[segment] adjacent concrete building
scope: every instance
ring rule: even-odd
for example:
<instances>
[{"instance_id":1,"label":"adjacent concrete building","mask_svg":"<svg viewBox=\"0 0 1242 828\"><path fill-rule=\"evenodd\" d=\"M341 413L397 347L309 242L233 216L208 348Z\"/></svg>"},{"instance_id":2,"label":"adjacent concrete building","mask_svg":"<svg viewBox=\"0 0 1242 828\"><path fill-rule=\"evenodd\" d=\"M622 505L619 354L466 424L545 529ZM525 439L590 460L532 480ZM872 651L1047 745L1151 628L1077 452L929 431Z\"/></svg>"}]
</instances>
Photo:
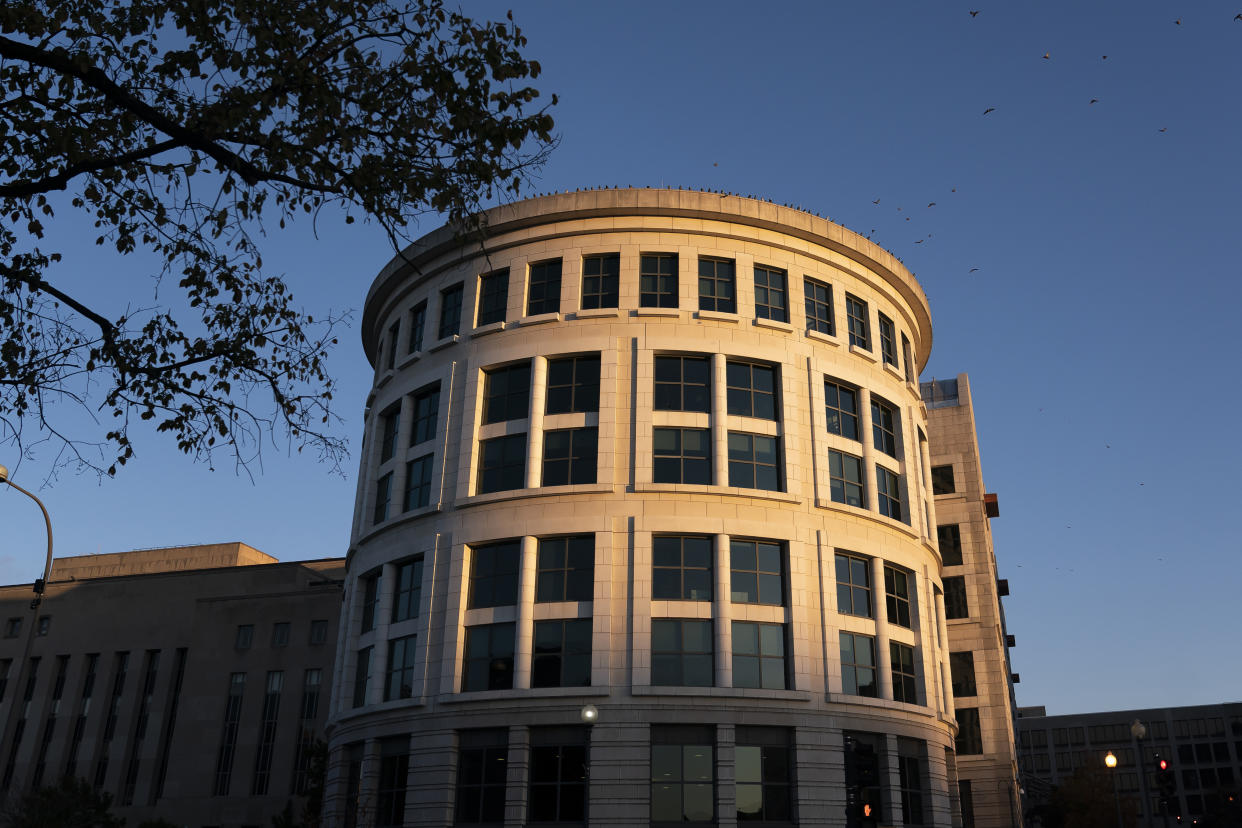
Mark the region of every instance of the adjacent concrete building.
<instances>
[{"instance_id":1,"label":"adjacent concrete building","mask_svg":"<svg viewBox=\"0 0 1242 828\"><path fill-rule=\"evenodd\" d=\"M951 648L932 474L931 420L917 378L931 347L930 312L919 283L889 252L839 225L796 210L717 193L658 190L604 190L535 198L488 212L485 242L442 228L409 247L377 277L366 299L361 333L377 375L369 398L331 712L328 814L329 825L578 824L961 825L954 745L961 740L948 680ZM1003 804L1013 766L1002 647L979 640L977 675L985 692L974 704L986 751L970 763L977 825L993 825L991 796ZM972 555L969 582L987 578L986 519L954 501ZM976 457L957 444L942 453L969 484L982 490Z\"/></svg>"},{"instance_id":2,"label":"adjacent concrete building","mask_svg":"<svg viewBox=\"0 0 1242 828\"><path fill-rule=\"evenodd\" d=\"M338 623L344 560L334 559L282 563L240 542L56 559L41 605L31 610L32 585L0 586L0 710L5 726L0 752L0 787L6 795L57 782L64 775L84 778L113 796L117 813L133 824L157 816L185 826L270 826L272 818L307 789L311 749L322 736Z\"/></svg>"}]
</instances>

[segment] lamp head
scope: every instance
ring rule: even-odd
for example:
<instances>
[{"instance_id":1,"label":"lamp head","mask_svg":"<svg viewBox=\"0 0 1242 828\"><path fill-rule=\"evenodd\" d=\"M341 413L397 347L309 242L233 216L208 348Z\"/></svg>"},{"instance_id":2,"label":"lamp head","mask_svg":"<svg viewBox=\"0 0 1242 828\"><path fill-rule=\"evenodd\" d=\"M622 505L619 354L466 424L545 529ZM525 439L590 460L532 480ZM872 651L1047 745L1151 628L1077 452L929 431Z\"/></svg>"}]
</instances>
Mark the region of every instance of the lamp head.
<instances>
[{"instance_id":1,"label":"lamp head","mask_svg":"<svg viewBox=\"0 0 1242 828\"><path fill-rule=\"evenodd\" d=\"M1111 769L1116 767L1118 762L1117 758L1111 751L1107 753L1104 761L1107 767Z\"/></svg>"},{"instance_id":2,"label":"lamp head","mask_svg":"<svg viewBox=\"0 0 1242 828\"><path fill-rule=\"evenodd\" d=\"M0 465L0 483L7 483L9 475L9 471L7 467L1 464Z\"/></svg>"},{"instance_id":3,"label":"lamp head","mask_svg":"<svg viewBox=\"0 0 1242 828\"><path fill-rule=\"evenodd\" d=\"M585 724L592 725L598 720L599 712L597 707L591 703L583 706L580 712L580 718Z\"/></svg>"}]
</instances>

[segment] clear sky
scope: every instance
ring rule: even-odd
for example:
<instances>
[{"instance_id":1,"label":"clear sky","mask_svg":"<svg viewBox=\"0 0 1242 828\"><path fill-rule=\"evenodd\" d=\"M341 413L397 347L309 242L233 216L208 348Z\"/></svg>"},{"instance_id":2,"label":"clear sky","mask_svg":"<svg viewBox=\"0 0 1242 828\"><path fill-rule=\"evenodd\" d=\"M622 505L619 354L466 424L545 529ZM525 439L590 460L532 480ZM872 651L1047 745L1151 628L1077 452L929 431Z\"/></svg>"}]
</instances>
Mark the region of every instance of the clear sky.
<instances>
[{"instance_id":1,"label":"clear sky","mask_svg":"<svg viewBox=\"0 0 1242 828\"><path fill-rule=\"evenodd\" d=\"M561 143L542 172L541 192L589 186L683 186L757 195L821 213L889 248L915 272L931 301L935 345L923 379L970 374L987 486L1000 496L1001 517L993 522L999 570L1013 591L1006 601L1020 704L1041 704L1058 713L1238 700L1242 695L1242 657L1234 604L1242 595L1236 485L1242 450L1225 425L1238 423L1242 400L1237 344L1242 288L1242 24L1242 2L974 3L526 2L515 13L545 71L538 85L562 98L555 112ZM348 547L357 458L339 475L283 446L268 445L256 477L190 463L163 437L139 433L135 460L112 481L66 474L44 488L52 456L42 451L15 469L14 480L39 491L52 513L59 556L240 539L284 560L342 555ZM269 236L264 262L283 272L308 310L360 309L367 287L393 252L375 229L321 220L317 238L307 224ZM142 262L101 255L86 224L66 218L55 227L67 253L59 278L108 314L152 301ZM41 570L45 535L35 506L8 489L0 493L0 582L28 582ZM371 375L354 326L332 357L345 434L356 449ZM504 4L466 3L473 16L504 15Z\"/></svg>"}]
</instances>

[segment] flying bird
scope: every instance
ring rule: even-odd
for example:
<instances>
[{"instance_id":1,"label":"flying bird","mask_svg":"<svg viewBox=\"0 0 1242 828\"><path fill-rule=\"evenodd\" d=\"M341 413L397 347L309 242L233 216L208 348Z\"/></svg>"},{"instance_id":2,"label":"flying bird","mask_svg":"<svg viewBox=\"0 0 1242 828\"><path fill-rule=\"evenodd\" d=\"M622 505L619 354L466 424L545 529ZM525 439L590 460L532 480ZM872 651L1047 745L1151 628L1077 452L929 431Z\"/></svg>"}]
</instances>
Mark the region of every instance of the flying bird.
<instances>
[{"instance_id":1,"label":"flying bird","mask_svg":"<svg viewBox=\"0 0 1242 828\"><path fill-rule=\"evenodd\" d=\"M972 268L967 272L972 273L976 272L980 270L980 268L976 267Z\"/></svg>"},{"instance_id":2,"label":"flying bird","mask_svg":"<svg viewBox=\"0 0 1242 828\"><path fill-rule=\"evenodd\" d=\"M980 13L979 10L971 10L973 11L969 11L969 13L972 18L977 16ZM1239 17L1242 17L1242 15L1239 15Z\"/></svg>"},{"instance_id":3,"label":"flying bird","mask_svg":"<svg viewBox=\"0 0 1242 828\"><path fill-rule=\"evenodd\" d=\"M1182 20L1178 19L1176 20L1175 21L1175 25L1181 25Z\"/></svg>"},{"instance_id":4,"label":"flying bird","mask_svg":"<svg viewBox=\"0 0 1242 828\"><path fill-rule=\"evenodd\" d=\"M956 188L955 187L951 189L951 192L956 192Z\"/></svg>"},{"instance_id":5,"label":"flying bird","mask_svg":"<svg viewBox=\"0 0 1242 828\"><path fill-rule=\"evenodd\" d=\"M930 202L927 206L928 206L928 208L936 206L936 202Z\"/></svg>"},{"instance_id":6,"label":"flying bird","mask_svg":"<svg viewBox=\"0 0 1242 828\"><path fill-rule=\"evenodd\" d=\"M995 107L988 107L983 113L983 115L986 115L994 111L995 111Z\"/></svg>"},{"instance_id":7,"label":"flying bird","mask_svg":"<svg viewBox=\"0 0 1242 828\"><path fill-rule=\"evenodd\" d=\"M1167 131L1167 127L1163 128L1161 128L1157 131L1161 133L1166 133Z\"/></svg>"},{"instance_id":8,"label":"flying bird","mask_svg":"<svg viewBox=\"0 0 1242 828\"><path fill-rule=\"evenodd\" d=\"M879 198L878 198L873 201L873 204L877 205L880 203L881 199Z\"/></svg>"},{"instance_id":9,"label":"flying bird","mask_svg":"<svg viewBox=\"0 0 1242 828\"><path fill-rule=\"evenodd\" d=\"M915 244L919 244L924 242L924 240L922 239L915 241Z\"/></svg>"},{"instance_id":10,"label":"flying bird","mask_svg":"<svg viewBox=\"0 0 1242 828\"><path fill-rule=\"evenodd\" d=\"M1103 55L1102 58L1102 60L1107 60L1108 56L1107 55Z\"/></svg>"},{"instance_id":11,"label":"flying bird","mask_svg":"<svg viewBox=\"0 0 1242 828\"><path fill-rule=\"evenodd\" d=\"M1234 20L1242 20L1242 13L1236 14Z\"/></svg>"},{"instance_id":12,"label":"flying bird","mask_svg":"<svg viewBox=\"0 0 1242 828\"><path fill-rule=\"evenodd\" d=\"M1043 59L1047 60L1050 59L1050 52L1046 52L1044 56L1043 55Z\"/></svg>"},{"instance_id":13,"label":"flying bird","mask_svg":"<svg viewBox=\"0 0 1242 828\"><path fill-rule=\"evenodd\" d=\"M1097 103L1099 99L1092 98L1089 102L1089 105Z\"/></svg>"}]
</instances>

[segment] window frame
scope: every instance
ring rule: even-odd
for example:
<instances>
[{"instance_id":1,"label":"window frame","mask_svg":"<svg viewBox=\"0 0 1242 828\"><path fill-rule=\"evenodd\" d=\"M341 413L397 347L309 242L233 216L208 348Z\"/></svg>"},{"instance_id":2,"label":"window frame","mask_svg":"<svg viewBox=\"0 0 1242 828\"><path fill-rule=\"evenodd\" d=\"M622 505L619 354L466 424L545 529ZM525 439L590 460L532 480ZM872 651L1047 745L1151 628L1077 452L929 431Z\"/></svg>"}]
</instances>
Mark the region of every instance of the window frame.
<instances>
[{"instance_id":1,"label":"window frame","mask_svg":"<svg viewBox=\"0 0 1242 828\"><path fill-rule=\"evenodd\" d=\"M603 254L591 254L583 256L582 271L581 308L587 310L609 308L617 308L619 304L620 253L605 253ZM598 279L598 289L591 291L588 279ZM591 263L599 263L599 273L592 273ZM611 272L608 272L607 264L611 264Z\"/></svg>"},{"instance_id":2,"label":"window frame","mask_svg":"<svg viewBox=\"0 0 1242 828\"><path fill-rule=\"evenodd\" d=\"M510 268L504 267L479 276L478 305L476 309L476 327L481 327L498 322L506 322L507 312Z\"/></svg>"},{"instance_id":3,"label":"window frame","mask_svg":"<svg viewBox=\"0 0 1242 828\"><path fill-rule=\"evenodd\" d=\"M471 546L467 604L467 610L509 606L516 606L520 599L519 587L521 564L521 541L516 539L489 542Z\"/></svg>"},{"instance_id":4,"label":"window frame","mask_svg":"<svg viewBox=\"0 0 1242 828\"><path fill-rule=\"evenodd\" d=\"M828 449L828 467L830 487L830 501L863 509L867 509L866 487L863 473L864 463L862 457L833 449ZM847 474L846 465L846 458L855 466L857 480L851 480ZM857 489L857 503L851 503L849 499L851 487ZM839 464L840 468L839 475L834 467Z\"/></svg>"},{"instance_id":5,"label":"window frame","mask_svg":"<svg viewBox=\"0 0 1242 828\"><path fill-rule=\"evenodd\" d=\"M527 432L517 433L479 441L479 462L476 489L476 494L482 494L523 489L525 485L527 450Z\"/></svg>"},{"instance_id":6,"label":"window frame","mask_svg":"<svg viewBox=\"0 0 1242 828\"><path fill-rule=\"evenodd\" d=\"M869 310L867 302L858 298L847 292L845 295L849 346L870 352L871 348L870 341Z\"/></svg>"},{"instance_id":7,"label":"window frame","mask_svg":"<svg viewBox=\"0 0 1242 828\"><path fill-rule=\"evenodd\" d=\"M464 299L464 282L459 282L440 291L440 305L439 322L437 331L439 340L444 340L460 334L461 321Z\"/></svg>"},{"instance_id":8,"label":"window frame","mask_svg":"<svg viewBox=\"0 0 1242 828\"><path fill-rule=\"evenodd\" d=\"M977 681L973 651L967 650L965 651L950 651L949 656L951 687L951 692L955 698L961 697L966 698L978 696Z\"/></svg>"},{"instance_id":9,"label":"window frame","mask_svg":"<svg viewBox=\"0 0 1242 828\"><path fill-rule=\"evenodd\" d=\"M960 524L955 523L951 524L937 524L937 547L940 551L943 566L962 566L964 561L964 550L961 537ZM952 557L946 553L946 538L951 542L947 546L955 552Z\"/></svg>"},{"instance_id":10,"label":"window frame","mask_svg":"<svg viewBox=\"0 0 1242 828\"><path fill-rule=\"evenodd\" d=\"M516 650L515 621L466 626L462 660L461 692L480 692L494 690L508 690L513 688L515 656ZM486 645L482 648L476 648L472 646L482 635L486 635ZM475 686L480 678L485 678L484 686ZM475 653L476 649L484 649L485 653Z\"/></svg>"},{"instance_id":11,"label":"window frame","mask_svg":"<svg viewBox=\"0 0 1242 828\"><path fill-rule=\"evenodd\" d=\"M788 275L786 270L766 265L754 264L755 318L789 323L789 298ZM777 297L780 302L775 304L770 300ZM773 279L779 280L779 286L774 285ZM760 283L761 273L764 274L764 282Z\"/></svg>"},{"instance_id":12,"label":"window frame","mask_svg":"<svg viewBox=\"0 0 1242 828\"><path fill-rule=\"evenodd\" d=\"M601 360L600 353L595 353L548 359L545 395L545 415L576 413L597 413L599 409L599 397ZM569 365L569 382L555 382L559 367ZM567 399L562 402L560 398L566 395Z\"/></svg>"},{"instance_id":13,"label":"window frame","mask_svg":"<svg viewBox=\"0 0 1242 828\"><path fill-rule=\"evenodd\" d=\"M955 718L958 724L958 731L955 741L955 751L960 756L983 754L982 731L979 711L978 707L955 707Z\"/></svg>"},{"instance_id":14,"label":"window frame","mask_svg":"<svg viewBox=\"0 0 1242 828\"><path fill-rule=\"evenodd\" d=\"M737 313L736 264L733 259L700 256L698 260L698 271L697 282L699 310L724 313Z\"/></svg>"},{"instance_id":15,"label":"window frame","mask_svg":"<svg viewBox=\"0 0 1242 828\"><path fill-rule=\"evenodd\" d=\"M598 426L545 430L541 477L541 487L553 486L591 484L597 483L598 465ZM562 436L567 437L563 452L560 446L553 446L553 442L559 442ZM550 468L556 472L549 481ZM560 472L560 464L564 465L563 476Z\"/></svg>"},{"instance_id":16,"label":"window frame","mask_svg":"<svg viewBox=\"0 0 1242 828\"><path fill-rule=\"evenodd\" d=\"M896 329L893 320L881 312L877 311L877 318L879 333L881 359L883 364L890 365L895 368L899 368L899 360L897 349Z\"/></svg>"},{"instance_id":17,"label":"window frame","mask_svg":"<svg viewBox=\"0 0 1242 828\"><path fill-rule=\"evenodd\" d=\"M592 683L592 639L593 627L591 618L559 618L533 621L531 671L531 688L566 687L589 687ZM555 671L555 681L547 681L548 673ZM549 645L554 638L557 642L556 649L549 649ZM584 680L574 681L573 675L579 675Z\"/></svg>"},{"instance_id":18,"label":"window frame","mask_svg":"<svg viewBox=\"0 0 1242 828\"><path fill-rule=\"evenodd\" d=\"M914 648L899 641L890 640L890 670L894 700L910 704L919 704L917 686Z\"/></svg>"},{"instance_id":19,"label":"window frame","mask_svg":"<svg viewBox=\"0 0 1242 828\"><path fill-rule=\"evenodd\" d=\"M710 413L712 405L713 370L711 357L673 354L663 354L654 356L653 367L653 410ZM697 369L701 362L704 379L702 383L686 379L686 368L687 362L693 363ZM696 398L700 392L702 396L701 407L687 405L687 399L693 394ZM674 380L668 378L672 372L668 370L676 360L678 378ZM668 405L668 397L672 395L672 389L676 389L677 406Z\"/></svg>"},{"instance_id":20,"label":"window frame","mask_svg":"<svg viewBox=\"0 0 1242 828\"><path fill-rule=\"evenodd\" d=\"M779 367L775 364L745 360L729 359L726 363L726 398L728 415L754 418L777 422L781 419L781 397L780 393L781 375ZM770 378L770 390L763 389L760 383L756 383L756 378L766 375ZM741 384L743 369L745 373L745 384Z\"/></svg>"},{"instance_id":21,"label":"window frame","mask_svg":"<svg viewBox=\"0 0 1242 828\"><path fill-rule=\"evenodd\" d=\"M745 816L737 809L737 821L739 825L754 823L762 825L796 825L796 763L792 728L748 725L738 725L735 730L735 810L742 797L740 790L758 788L760 795L760 810L757 817ZM743 776L743 766L749 764L738 754L749 749L759 749L758 779L752 780ZM772 808L778 800L784 804L779 808ZM783 754L779 760L775 761L777 754Z\"/></svg>"},{"instance_id":22,"label":"window frame","mask_svg":"<svg viewBox=\"0 0 1242 828\"><path fill-rule=\"evenodd\" d=\"M784 491L782 443L778 436L729 431L727 435L727 464L730 487L753 489L763 491ZM773 463L764 462L760 459L763 453L759 446L761 442L769 443ZM768 479L766 474L761 476L761 472L769 469L774 479ZM761 485L761 483L772 483L772 485ZM742 440L747 441L743 448Z\"/></svg>"},{"instance_id":23,"label":"window frame","mask_svg":"<svg viewBox=\"0 0 1242 828\"><path fill-rule=\"evenodd\" d=\"M710 429L670 426L652 428L652 483L686 484L693 485L712 485L713 481L712 441ZM687 454L685 437L688 432L694 434L704 447L701 453ZM663 450L658 446L661 437L676 434L675 445L671 450ZM675 467L670 461L675 461L677 473L674 480L666 473ZM701 472L693 475L686 474L688 469Z\"/></svg>"},{"instance_id":24,"label":"window frame","mask_svg":"<svg viewBox=\"0 0 1242 828\"><path fill-rule=\"evenodd\" d=\"M750 621L732 620L731 625L732 653L732 684L733 688L786 690L791 688L788 630L785 624ZM743 666L748 662L754 662L754 675L757 681L751 682L739 679L746 671L739 669L739 662ZM748 643L753 636L754 648L739 650L739 643ZM779 642L779 653L770 652L769 648L774 641ZM779 662L779 673L764 668ZM775 675L779 675L779 682L768 680ZM765 635L765 630L769 632L775 631L777 636Z\"/></svg>"},{"instance_id":25,"label":"window frame","mask_svg":"<svg viewBox=\"0 0 1242 828\"><path fill-rule=\"evenodd\" d=\"M526 316L534 316L560 312L563 272L563 261L560 257L531 263L528 266Z\"/></svg>"},{"instance_id":26,"label":"window frame","mask_svg":"<svg viewBox=\"0 0 1242 828\"><path fill-rule=\"evenodd\" d=\"M375 499L373 506L372 521L373 525L377 525L388 519L390 512L392 491L393 473L390 471L379 477L376 483Z\"/></svg>"},{"instance_id":27,"label":"window frame","mask_svg":"<svg viewBox=\"0 0 1242 828\"><path fill-rule=\"evenodd\" d=\"M787 561L786 546L783 542L760 539L730 537L730 602L736 604L748 604L772 606L785 606ZM754 601L739 597L738 583L739 577L753 579L753 588ZM775 550L777 570L764 567L764 551L769 553L766 557L771 560L770 550ZM739 568L738 564L739 550L753 560L753 565ZM776 600L766 600L774 587L776 591ZM739 593L745 597L750 590L745 588ZM749 546L750 550L743 548Z\"/></svg>"},{"instance_id":28,"label":"window frame","mask_svg":"<svg viewBox=\"0 0 1242 828\"><path fill-rule=\"evenodd\" d=\"M589 731L583 727L534 726L530 730L530 759L528 779L528 825L562 824L575 824L586 825L589 817L589 791L590 783L589 760ZM550 819L541 806L547 803L539 800L539 791L550 792L553 813ZM543 774L543 762L550 760L555 764L555 772L550 777ZM580 814L572 807L581 801ZM573 771L580 768L576 779ZM566 807L568 803L571 808L567 814Z\"/></svg>"},{"instance_id":29,"label":"window frame","mask_svg":"<svg viewBox=\"0 0 1242 828\"><path fill-rule=\"evenodd\" d=\"M438 412L440 400L440 383L437 381L416 390L411 396L412 425L409 446L412 447L435 438L438 426Z\"/></svg>"},{"instance_id":30,"label":"window frame","mask_svg":"<svg viewBox=\"0 0 1242 828\"><path fill-rule=\"evenodd\" d=\"M388 640L388 653L384 689L384 702L414 698L415 664L417 657L417 636L413 634Z\"/></svg>"},{"instance_id":31,"label":"window frame","mask_svg":"<svg viewBox=\"0 0 1242 828\"><path fill-rule=\"evenodd\" d=\"M713 619L653 618L651 622L651 652L650 685L657 686L712 687L715 683L715 666L714 623ZM707 649L687 649L686 631L692 625L700 634L706 629L706 635L700 637L706 641ZM675 648L657 647L660 629L675 631ZM706 672L700 676L695 674L703 671L702 660L706 657ZM677 679L671 682L662 680L669 677ZM670 671L675 667L676 676L672 676Z\"/></svg>"},{"instance_id":32,"label":"window frame","mask_svg":"<svg viewBox=\"0 0 1242 828\"><path fill-rule=\"evenodd\" d=\"M841 550L836 550L834 554L834 571L837 587L837 613L867 618L874 618L875 604L872 588L871 567L870 559ZM858 612L856 606L860 595L865 598L865 612ZM858 583L853 579L860 570L864 579ZM848 608L844 608L843 597L848 594L850 598ZM846 579L842 580L842 566L844 562Z\"/></svg>"},{"instance_id":33,"label":"window frame","mask_svg":"<svg viewBox=\"0 0 1242 828\"><path fill-rule=\"evenodd\" d=\"M808 276L804 276L804 298L806 329L830 336L835 336L835 323L832 294L832 286L828 283L813 278ZM823 299L818 295L822 289Z\"/></svg>"},{"instance_id":34,"label":"window frame","mask_svg":"<svg viewBox=\"0 0 1242 828\"><path fill-rule=\"evenodd\" d=\"M901 477L896 473L877 463L875 467L876 475L877 508L880 514L898 521L906 522L907 518L901 494Z\"/></svg>"},{"instance_id":35,"label":"window frame","mask_svg":"<svg viewBox=\"0 0 1242 828\"><path fill-rule=\"evenodd\" d=\"M713 535L681 535L659 534L652 536L652 558L651 600L658 600L711 602L714 598L715 562ZM674 579L675 572L676 589L672 589ZM672 562L675 553L676 563ZM694 542L692 547L688 542Z\"/></svg>"},{"instance_id":36,"label":"window frame","mask_svg":"<svg viewBox=\"0 0 1242 828\"><path fill-rule=\"evenodd\" d=\"M935 465L931 467L932 492L934 496L956 494L954 468L952 463L947 464Z\"/></svg>"},{"instance_id":37,"label":"window frame","mask_svg":"<svg viewBox=\"0 0 1242 828\"><path fill-rule=\"evenodd\" d=\"M428 507L430 503L432 473L434 464L434 454L427 454L407 462L406 469L405 489L403 502L404 512Z\"/></svg>"},{"instance_id":38,"label":"window frame","mask_svg":"<svg viewBox=\"0 0 1242 828\"><path fill-rule=\"evenodd\" d=\"M671 828L688 824L714 824L717 819L716 807L717 793L716 742L713 725L651 725L650 744L649 775L651 779L649 793L650 821L652 828ZM668 799L657 794L657 786L677 787L677 810L681 813L677 820L657 819L657 803ZM708 756L707 764L711 770L711 779L707 783L702 776L688 780L687 761L688 751L706 749ZM705 792L711 805L711 813L695 819L687 818L686 793L691 787L698 790L700 800ZM665 758L677 757L677 779L669 779L663 768L663 763L657 764L657 754L663 754ZM674 755L673 747L678 749Z\"/></svg>"},{"instance_id":39,"label":"window frame","mask_svg":"<svg viewBox=\"0 0 1242 828\"><path fill-rule=\"evenodd\" d=\"M503 825L506 798L509 742L508 727L457 730L457 759L454 786L454 825L478 824L487 825ZM478 769L477 777L465 778L466 773ZM466 805L471 806L471 813L466 813Z\"/></svg>"},{"instance_id":40,"label":"window frame","mask_svg":"<svg viewBox=\"0 0 1242 828\"><path fill-rule=\"evenodd\" d=\"M412 307L409 312L409 338L407 348L407 354L419 353L423 350L427 311L427 301L423 300Z\"/></svg>"},{"instance_id":41,"label":"window frame","mask_svg":"<svg viewBox=\"0 0 1242 828\"><path fill-rule=\"evenodd\" d=\"M394 624L418 618L421 610L422 584L424 565L424 557L420 556L397 562L395 568L394 589L390 622Z\"/></svg>"},{"instance_id":42,"label":"window frame","mask_svg":"<svg viewBox=\"0 0 1242 828\"><path fill-rule=\"evenodd\" d=\"M860 405L861 395L858 387L827 376L824 376L824 383L826 428L828 432L855 441L860 441ZM841 398L845 393L853 398L852 406L848 408Z\"/></svg>"},{"instance_id":43,"label":"window frame","mask_svg":"<svg viewBox=\"0 0 1242 828\"><path fill-rule=\"evenodd\" d=\"M873 448L895 459L899 459L900 444L900 409L886 400L872 393L871 403L873 434Z\"/></svg>"},{"instance_id":44,"label":"window frame","mask_svg":"<svg viewBox=\"0 0 1242 828\"><path fill-rule=\"evenodd\" d=\"M679 273L678 256L674 253L641 253L639 265L639 308L679 308Z\"/></svg>"},{"instance_id":45,"label":"window frame","mask_svg":"<svg viewBox=\"0 0 1242 828\"><path fill-rule=\"evenodd\" d=\"M888 622L912 630L913 609L912 611L913 593L911 572L885 563L884 568L886 616Z\"/></svg>"},{"instance_id":46,"label":"window frame","mask_svg":"<svg viewBox=\"0 0 1242 828\"><path fill-rule=\"evenodd\" d=\"M528 359L483 369L481 426L498 423L529 419L531 407L531 382L532 378L531 361Z\"/></svg>"},{"instance_id":47,"label":"window frame","mask_svg":"<svg viewBox=\"0 0 1242 828\"><path fill-rule=\"evenodd\" d=\"M954 620L970 617L969 610L969 601L966 586L965 576L947 576L942 578L943 597L946 620Z\"/></svg>"},{"instance_id":48,"label":"window frame","mask_svg":"<svg viewBox=\"0 0 1242 828\"><path fill-rule=\"evenodd\" d=\"M594 534L575 535L539 538L536 559L536 584L535 603L547 603L588 601L593 600L594 586ZM574 562L581 562L585 556L590 566L577 566Z\"/></svg>"},{"instance_id":49,"label":"window frame","mask_svg":"<svg viewBox=\"0 0 1242 828\"><path fill-rule=\"evenodd\" d=\"M876 641L874 636L843 630L839 630L840 662L843 694L874 698L879 698L878 660L876 656ZM870 658L870 662L859 660L859 642L866 642L866 653ZM870 684L864 684L859 682L860 674L870 673ZM849 658L847 661L847 641ZM870 692L865 691L869 686Z\"/></svg>"}]
</instances>

